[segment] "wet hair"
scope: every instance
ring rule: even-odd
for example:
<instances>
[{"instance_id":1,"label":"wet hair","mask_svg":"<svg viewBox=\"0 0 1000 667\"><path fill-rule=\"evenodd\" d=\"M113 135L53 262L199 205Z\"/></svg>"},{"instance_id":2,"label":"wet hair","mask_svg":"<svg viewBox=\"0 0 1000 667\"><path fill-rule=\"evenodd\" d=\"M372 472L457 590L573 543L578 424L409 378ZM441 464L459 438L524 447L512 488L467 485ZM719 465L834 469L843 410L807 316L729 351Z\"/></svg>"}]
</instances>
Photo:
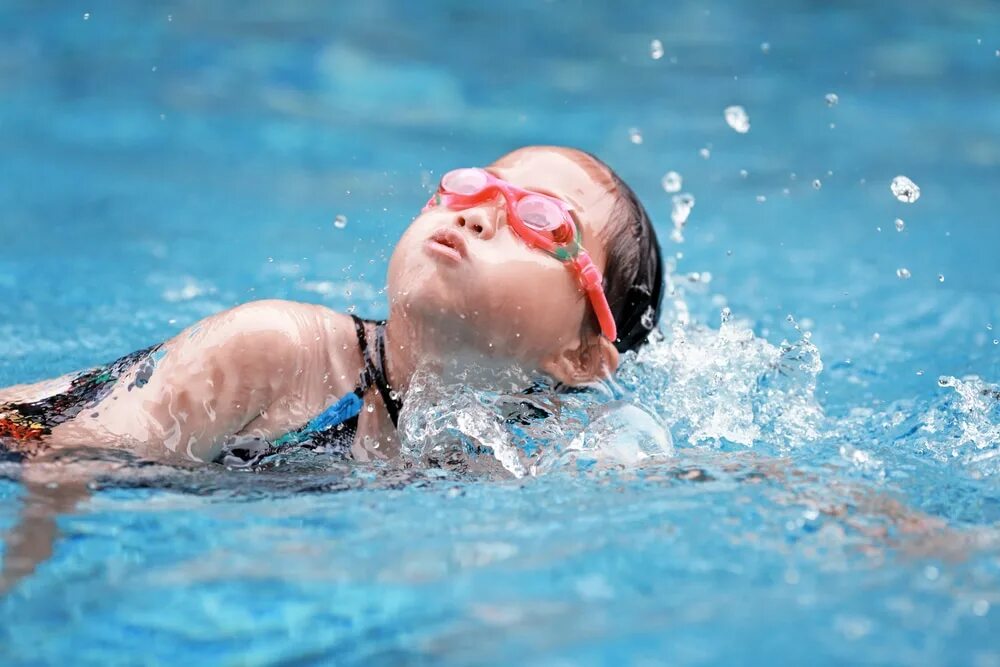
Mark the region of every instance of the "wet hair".
<instances>
[{"instance_id":1,"label":"wet hair","mask_svg":"<svg viewBox=\"0 0 1000 667\"><path fill-rule=\"evenodd\" d=\"M618 337L614 346L621 353L641 347L657 327L661 311L664 283L662 254L652 222L646 210L631 187L621 179L615 171L594 155L586 153L598 164L606 169L614 182L617 201L612 212L612 222L603 229L601 235L606 245L607 258L603 285L617 329Z\"/></svg>"}]
</instances>

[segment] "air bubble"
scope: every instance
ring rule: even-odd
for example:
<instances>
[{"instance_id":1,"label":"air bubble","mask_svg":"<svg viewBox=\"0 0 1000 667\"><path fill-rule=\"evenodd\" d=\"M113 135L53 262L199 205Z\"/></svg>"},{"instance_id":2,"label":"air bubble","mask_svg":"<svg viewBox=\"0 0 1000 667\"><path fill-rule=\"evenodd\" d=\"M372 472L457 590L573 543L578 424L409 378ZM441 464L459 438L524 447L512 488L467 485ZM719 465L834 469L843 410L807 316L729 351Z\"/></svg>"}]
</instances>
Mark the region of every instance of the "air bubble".
<instances>
[{"instance_id":1,"label":"air bubble","mask_svg":"<svg viewBox=\"0 0 1000 667\"><path fill-rule=\"evenodd\" d=\"M661 180L661 184L664 190L669 193L679 192L682 187L683 181L681 174L671 170L664 175Z\"/></svg>"},{"instance_id":2,"label":"air bubble","mask_svg":"<svg viewBox=\"0 0 1000 667\"><path fill-rule=\"evenodd\" d=\"M650 55L653 60L658 60L662 58L664 54L664 48L662 42L658 39L653 39L650 44Z\"/></svg>"},{"instance_id":3,"label":"air bubble","mask_svg":"<svg viewBox=\"0 0 1000 667\"><path fill-rule=\"evenodd\" d=\"M901 267L896 270L896 274L898 278L905 280L911 278L911 273L906 267Z\"/></svg>"},{"instance_id":4,"label":"air bubble","mask_svg":"<svg viewBox=\"0 0 1000 667\"><path fill-rule=\"evenodd\" d=\"M630 141L634 144L638 145L643 143L643 136L638 128L633 127L628 130Z\"/></svg>"},{"instance_id":5,"label":"air bubble","mask_svg":"<svg viewBox=\"0 0 1000 667\"><path fill-rule=\"evenodd\" d=\"M945 281L945 277L943 274L939 274L937 278L939 283L943 283Z\"/></svg>"},{"instance_id":6,"label":"air bubble","mask_svg":"<svg viewBox=\"0 0 1000 667\"><path fill-rule=\"evenodd\" d=\"M832 107L836 106L839 102L839 96L835 93L830 92L826 94L824 98L826 103L828 107Z\"/></svg>"},{"instance_id":7,"label":"air bubble","mask_svg":"<svg viewBox=\"0 0 1000 667\"><path fill-rule=\"evenodd\" d=\"M727 123L732 129L739 133L744 134L750 130L750 122L749 117L744 108L738 105L728 106L724 111L724 116Z\"/></svg>"},{"instance_id":8,"label":"air bubble","mask_svg":"<svg viewBox=\"0 0 1000 667\"><path fill-rule=\"evenodd\" d=\"M339 214L335 216L333 224L335 228L340 229L344 229L347 224L347 218L344 214Z\"/></svg>"},{"instance_id":9,"label":"air bubble","mask_svg":"<svg viewBox=\"0 0 1000 667\"><path fill-rule=\"evenodd\" d=\"M920 196L920 188L911 180L907 177L902 175L897 175L892 181L890 188L895 197L900 201L906 203L914 203Z\"/></svg>"},{"instance_id":10,"label":"air bubble","mask_svg":"<svg viewBox=\"0 0 1000 667\"><path fill-rule=\"evenodd\" d=\"M741 169L739 172L740 177L744 179L748 178L749 174L749 172L745 169Z\"/></svg>"},{"instance_id":11,"label":"air bubble","mask_svg":"<svg viewBox=\"0 0 1000 667\"><path fill-rule=\"evenodd\" d=\"M812 188L818 190L822 188L822 183L820 179L814 179L812 182Z\"/></svg>"},{"instance_id":12,"label":"air bubble","mask_svg":"<svg viewBox=\"0 0 1000 667\"><path fill-rule=\"evenodd\" d=\"M83 15L83 20L87 21L88 20L90 19L90 14L89 12L85 12Z\"/></svg>"},{"instance_id":13,"label":"air bubble","mask_svg":"<svg viewBox=\"0 0 1000 667\"><path fill-rule=\"evenodd\" d=\"M900 232L904 231L905 227L905 223L901 218L896 218L894 222L896 231Z\"/></svg>"},{"instance_id":14,"label":"air bubble","mask_svg":"<svg viewBox=\"0 0 1000 667\"><path fill-rule=\"evenodd\" d=\"M771 45L770 43L765 41L761 43L760 48L762 52L762 53L767 54L769 53L771 49Z\"/></svg>"},{"instance_id":15,"label":"air bubble","mask_svg":"<svg viewBox=\"0 0 1000 667\"><path fill-rule=\"evenodd\" d=\"M711 156L711 152L709 148L708 147L704 147L699 150L699 155L704 159L709 159Z\"/></svg>"},{"instance_id":16,"label":"air bubble","mask_svg":"<svg viewBox=\"0 0 1000 667\"><path fill-rule=\"evenodd\" d=\"M755 200L759 203L765 203L767 199L765 195L757 195Z\"/></svg>"},{"instance_id":17,"label":"air bubble","mask_svg":"<svg viewBox=\"0 0 1000 667\"><path fill-rule=\"evenodd\" d=\"M374 405L372 404L368 404L366 407L366 411L370 414L374 412Z\"/></svg>"}]
</instances>

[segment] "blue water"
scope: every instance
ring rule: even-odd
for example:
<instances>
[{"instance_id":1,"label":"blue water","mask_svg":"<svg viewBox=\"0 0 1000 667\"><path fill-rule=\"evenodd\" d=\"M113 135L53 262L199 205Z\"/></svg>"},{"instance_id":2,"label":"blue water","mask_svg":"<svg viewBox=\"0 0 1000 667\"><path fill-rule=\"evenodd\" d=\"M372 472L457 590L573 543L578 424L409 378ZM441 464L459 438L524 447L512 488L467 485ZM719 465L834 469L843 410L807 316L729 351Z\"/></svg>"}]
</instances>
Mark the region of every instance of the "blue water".
<instances>
[{"instance_id":1,"label":"blue water","mask_svg":"<svg viewBox=\"0 0 1000 667\"><path fill-rule=\"evenodd\" d=\"M289 298L384 315L382 283L390 249L443 169L486 163L520 144L576 145L599 154L635 187L656 220L676 289L661 325L666 339L625 364L612 394L568 405L564 422L499 443L487 428L493 398L465 406L451 387L428 419L408 470L351 466L308 455L290 456L258 471L148 466L108 459L89 500L61 518L54 554L0 601L0 659L5 664L203 663L208 664L1000 664L1000 275L996 258L1000 245L1000 12L993 0L852 2L760 1L641 3L523 2L359 3L117 2L49 3L5 0L0 15L0 385L41 379L96 364L165 338L205 315L257 297ZM517 452L502 465L482 454L465 471L422 469L419 455L439 434ZM671 198L659 181L672 168L697 200L680 243L671 242ZM0 528L16 522L22 494L16 464L0 464ZM670 433L673 455L624 464L615 452L647 444ZM905 174L922 188L914 204L897 202L888 185ZM737 134L722 118L730 104L746 108L752 128ZM448 417L462 411L475 417L459 429ZM652 39L663 41L663 58L650 57Z\"/></svg>"}]
</instances>

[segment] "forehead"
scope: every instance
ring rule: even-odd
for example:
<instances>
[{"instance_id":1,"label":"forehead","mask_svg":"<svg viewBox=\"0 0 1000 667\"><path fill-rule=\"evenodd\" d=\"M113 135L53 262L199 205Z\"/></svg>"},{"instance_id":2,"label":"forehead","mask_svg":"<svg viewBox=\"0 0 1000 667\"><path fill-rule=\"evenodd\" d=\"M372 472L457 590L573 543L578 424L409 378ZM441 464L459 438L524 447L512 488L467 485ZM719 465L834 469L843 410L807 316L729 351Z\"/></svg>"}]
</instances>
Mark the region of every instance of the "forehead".
<instances>
[{"instance_id":1,"label":"forehead","mask_svg":"<svg viewBox=\"0 0 1000 667\"><path fill-rule=\"evenodd\" d=\"M605 167L581 151L557 147L531 147L515 151L504 156L491 165L490 170L499 177L526 189L549 193L563 200L574 210L584 227L585 235L597 236L610 218L616 202L614 181Z\"/></svg>"}]
</instances>

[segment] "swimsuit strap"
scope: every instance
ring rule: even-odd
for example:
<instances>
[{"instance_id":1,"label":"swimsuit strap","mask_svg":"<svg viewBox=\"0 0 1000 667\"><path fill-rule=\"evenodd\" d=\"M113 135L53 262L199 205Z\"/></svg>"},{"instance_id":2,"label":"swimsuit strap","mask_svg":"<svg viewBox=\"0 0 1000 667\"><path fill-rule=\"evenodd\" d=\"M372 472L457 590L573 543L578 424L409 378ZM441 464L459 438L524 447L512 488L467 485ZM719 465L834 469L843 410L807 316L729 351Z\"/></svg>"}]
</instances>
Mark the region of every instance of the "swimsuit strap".
<instances>
[{"instance_id":1,"label":"swimsuit strap","mask_svg":"<svg viewBox=\"0 0 1000 667\"><path fill-rule=\"evenodd\" d=\"M386 368L385 337L386 321L376 321L375 341L376 355L374 359L370 353L363 320L355 315L351 314L354 323L359 345L364 361L364 367L362 371L358 388L355 393L361 395L374 384L381 397L394 426L398 426L399 413L402 408L402 401L390 387L387 377Z\"/></svg>"}]
</instances>

